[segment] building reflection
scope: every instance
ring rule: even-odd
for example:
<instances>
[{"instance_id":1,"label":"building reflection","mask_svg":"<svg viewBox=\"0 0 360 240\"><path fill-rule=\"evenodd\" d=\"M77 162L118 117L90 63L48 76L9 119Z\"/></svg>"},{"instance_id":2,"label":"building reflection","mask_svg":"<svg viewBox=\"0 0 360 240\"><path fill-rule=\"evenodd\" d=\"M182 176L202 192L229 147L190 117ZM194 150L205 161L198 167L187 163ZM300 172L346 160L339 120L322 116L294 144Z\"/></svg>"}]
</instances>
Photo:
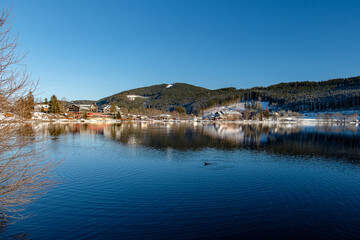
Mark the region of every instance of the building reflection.
<instances>
[{"instance_id":1,"label":"building reflection","mask_svg":"<svg viewBox=\"0 0 360 240\"><path fill-rule=\"evenodd\" d=\"M228 150L237 149L242 149L262 151L267 151L276 154L299 155L320 155L325 157L338 156L346 156L352 159L358 159L360 152L360 135L358 127L330 126L316 126L310 127L295 125L286 125L276 124L272 125L254 124L198 124L162 123L133 122L135 123L109 124L51 124L47 125L49 134L55 138L67 134L81 134L81 136L92 135L101 135L114 141L131 147L140 146L162 150L174 149L181 150L200 150L206 148L212 148Z\"/></svg>"}]
</instances>

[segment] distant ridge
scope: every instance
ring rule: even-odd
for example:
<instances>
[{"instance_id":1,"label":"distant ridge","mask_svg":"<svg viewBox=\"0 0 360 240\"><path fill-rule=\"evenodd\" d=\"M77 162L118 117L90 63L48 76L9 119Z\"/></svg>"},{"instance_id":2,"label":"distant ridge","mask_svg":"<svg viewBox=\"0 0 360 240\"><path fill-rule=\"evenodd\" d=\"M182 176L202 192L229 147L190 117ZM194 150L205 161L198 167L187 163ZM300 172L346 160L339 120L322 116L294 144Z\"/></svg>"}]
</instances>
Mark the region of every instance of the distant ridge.
<instances>
[{"instance_id":1,"label":"distant ridge","mask_svg":"<svg viewBox=\"0 0 360 240\"><path fill-rule=\"evenodd\" d=\"M201 100L201 96L203 96L207 93L212 91L206 88L198 87L193 85L182 83L174 83L170 88L168 84L162 84L146 87L134 89L118 93L108 97L99 100L97 103L100 106L115 103L121 106L129 108L138 108L142 107L149 108L155 108L161 110L168 110L172 111L176 106L181 106L188 107L192 102ZM129 99L128 95L137 95L145 98L137 98L133 100ZM192 112L192 109L189 109L189 112Z\"/></svg>"},{"instance_id":2,"label":"distant ridge","mask_svg":"<svg viewBox=\"0 0 360 240\"><path fill-rule=\"evenodd\" d=\"M164 84L155 85L124 91L96 101L96 104L101 107L110 104L115 104L129 109L150 108L173 111L175 107L180 106L185 108L187 113L193 113L197 114L207 108L219 105L240 101L245 101L258 100L260 96L263 101L269 101L273 108L298 111L327 111L341 109L360 109L360 76L357 77L345 78L317 82L313 81L309 81L282 83L265 87L256 87L248 89L237 89L232 87L213 90L184 83ZM82 100L74 102L82 102L93 103L93 101Z\"/></svg>"}]
</instances>

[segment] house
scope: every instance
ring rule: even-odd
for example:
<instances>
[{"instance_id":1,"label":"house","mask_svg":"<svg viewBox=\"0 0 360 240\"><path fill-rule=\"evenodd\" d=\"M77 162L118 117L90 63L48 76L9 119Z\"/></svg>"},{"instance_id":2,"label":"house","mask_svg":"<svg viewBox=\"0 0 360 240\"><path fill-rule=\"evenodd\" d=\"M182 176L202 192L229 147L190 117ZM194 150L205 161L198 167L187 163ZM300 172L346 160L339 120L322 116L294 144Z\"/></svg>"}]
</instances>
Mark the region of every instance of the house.
<instances>
[{"instance_id":1,"label":"house","mask_svg":"<svg viewBox=\"0 0 360 240\"><path fill-rule=\"evenodd\" d=\"M96 104L80 104L79 106L78 104L79 110L79 112L97 112L98 108L97 108Z\"/></svg>"},{"instance_id":2,"label":"house","mask_svg":"<svg viewBox=\"0 0 360 240\"><path fill-rule=\"evenodd\" d=\"M112 112L113 110L111 108L112 105L108 105L104 107L102 111L103 113L108 114L114 114L114 112ZM121 108L117 106L115 106L115 114L117 114L119 111L121 115L122 114L121 112Z\"/></svg>"},{"instance_id":3,"label":"house","mask_svg":"<svg viewBox=\"0 0 360 240\"><path fill-rule=\"evenodd\" d=\"M228 110L226 111L225 112L225 117L228 119L242 119L242 113L238 112L239 111Z\"/></svg>"},{"instance_id":4,"label":"house","mask_svg":"<svg viewBox=\"0 0 360 240\"><path fill-rule=\"evenodd\" d=\"M223 111L219 111L214 114L214 117L220 119L240 119L242 118L242 114L239 112L231 110L221 110Z\"/></svg>"},{"instance_id":5,"label":"house","mask_svg":"<svg viewBox=\"0 0 360 240\"><path fill-rule=\"evenodd\" d=\"M91 112L91 105L85 104L80 104L79 107L79 111L82 112Z\"/></svg>"},{"instance_id":6,"label":"house","mask_svg":"<svg viewBox=\"0 0 360 240\"><path fill-rule=\"evenodd\" d=\"M47 104L36 104L34 107L34 111L37 112L48 112L49 110L49 105Z\"/></svg>"},{"instance_id":7,"label":"house","mask_svg":"<svg viewBox=\"0 0 360 240\"><path fill-rule=\"evenodd\" d=\"M98 106L97 108L96 104L91 104L90 109L91 113L92 111L93 113L98 112Z\"/></svg>"},{"instance_id":8,"label":"house","mask_svg":"<svg viewBox=\"0 0 360 240\"><path fill-rule=\"evenodd\" d=\"M224 113L222 112L224 111L217 111L219 112L215 112L214 117L214 118L218 118L219 119L223 118Z\"/></svg>"},{"instance_id":9,"label":"house","mask_svg":"<svg viewBox=\"0 0 360 240\"><path fill-rule=\"evenodd\" d=\"M68 107L67 111L70 112L79 112L80 108L79 105L73 104L72 104Z\"/></svg>"}]
</instances>

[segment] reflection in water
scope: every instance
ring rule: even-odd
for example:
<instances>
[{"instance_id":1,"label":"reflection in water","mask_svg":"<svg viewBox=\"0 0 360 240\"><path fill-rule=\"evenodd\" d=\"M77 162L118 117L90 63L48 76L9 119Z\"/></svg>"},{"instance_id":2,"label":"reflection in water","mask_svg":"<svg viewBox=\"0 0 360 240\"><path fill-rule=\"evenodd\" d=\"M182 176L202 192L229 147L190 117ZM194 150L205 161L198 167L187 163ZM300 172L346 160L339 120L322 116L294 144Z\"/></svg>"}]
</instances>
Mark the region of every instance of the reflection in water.
<instances>
[{"instance_id":1,"label":"reflection in water","mask_svg":"<svg viewBox=\"0 0 360 240\"><path fill-rule=\"evenodd\" d=\"M55 173L62 181L43 198L29 208L28 212L35 216L6 227L5 235L33 239L48 239L54 236L59 239L222 239L355 239L359 236L360 194L360 167L356 161L359 157L360 138L358 128L308 127L291 125L201 124L130 123L126 124L44 124L32 126L31 134L48 136L55 155L67 157Z\"/></svg>"},{"instance_id":2,"label":"reflection in water","mask_svg":"<svg viewBox=\"0 0 360 240\"><path fill-rule=\"evenodd\" d=\"M135 123L101 125L91 124L80 124L48 125L49 134L56 139L59 135L68 133L79 134L77 133L102 135L129 146L143 146L162 150L166 149L191 150L200 150L205 148L228 149L228 150L245 148L251 150L258 150L265 151L277 154L311 156L315 155L322 156L333 156L345 158L352 161L356 160L359 156L360 152L360 136L358 127L335 127L325 126L309 127L294 125L230 124L193 124L159 123L151 124L141 122Z\"/></svg>"},{"instance_id":3,"label":"reflection in water","mask_svg":"<svg viewBox=\"0 0 360 240\"><path fill-rule=\"evenodd\" d=\"M359 162L360 152L360 138L359 134L343 134L331 132L321 132L315 131L311 132L303 131L302 132L286 134L274 134L269 136L267 146L266 144L266 149L274 153L281 154L286 154L310 156L317 155L327 157L346 158L347 160Z\"/></svg>"},{"instance_id":4,"label":"reflection in water","mask_svg":"<svg viewBox=\"0 0 360 240\"><path fill-rule=\"evenodd\" d=\"M23 218L22 212L25 206L33 201L46 192L53 183L52 179L49 177L52 169L57 164L49 158L49 147L46 143L46 138L41 134L37 134L36 127L30 124L8 124L5 129L1 129L3 135L6 131L6 136L2 137L1 141L0 156L0 226L3 227L12 222Z\"/></svg>"}]
</instances>

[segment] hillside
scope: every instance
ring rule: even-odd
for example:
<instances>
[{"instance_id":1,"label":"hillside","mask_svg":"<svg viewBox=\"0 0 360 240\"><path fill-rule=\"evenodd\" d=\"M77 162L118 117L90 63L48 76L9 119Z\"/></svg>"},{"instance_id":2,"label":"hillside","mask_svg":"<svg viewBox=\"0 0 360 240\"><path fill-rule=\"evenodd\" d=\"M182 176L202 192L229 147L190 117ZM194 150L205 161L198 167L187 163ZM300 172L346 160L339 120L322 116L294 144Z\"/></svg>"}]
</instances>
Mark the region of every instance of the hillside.
<instances>
[{"instance_id":1,"label":"hillside","mask_svg":"<svg viewBox=\"0 0 360 240\"><path fill-rule=\"evenodd\" d=\"M230 96L235 96L239 92L234 88L213 90L182 83L177 83L170 85L166 84L154 85L149 87L139 88L122 92L99 100L97 102L98 106L102 106L114 103L120 106L125 107L130 109L143 107L148 108L153 108L161 110L167 110L172 111L177 106L181 106L185 108L188 113L196 113L205 106L210 105L212 100L214 99L218 102L217 98L227 98Z\"/></svg>"},{"instance_id":2,"label":"hillside","mask_svg":"<svg viewBox=\"0 0 360 240\"><path fill-rule=\"evenodd\" d=\"M351 78L346 78L315 82L306 81L300 82L281 83L264 88L255 88L244 91L245 98L249 100L254 99L259 96L283 109L288 109L296 111L323 111L340 109L359 108L360 106L360 77L353 77Z\"/></svg>"},{"instance_id":3,"label":"hillside","mask_svg":"<svg viewBox=\"0 0 360 240\"><path fill-rule=\"evenodd\" d=\"M273 108L304 112L305 111L328 111L340 109L360 109L360 77L353 77L351 78L335 79L331 80L316 82L307 81L297 82L282 83L265 87L256 87L249 89L245 89L227 88L212 90L184 83L162 84L134 89L118 93L101 99L96 102L98 106L102 107L109 104L114 104L131 109L140 109L144 108L173 111L175 107L180 106L185 108L188 114L193 113L198 114L210 107L242 101L258 100L260 96L263 101L268 101ZM81 102L85 102L89 103L93 101L82 100Z\"/></svg>"},{"instance_id":4,"label":"hillside","mask_svg":"<svg viewBox=\"0 0 360 240\"><path fill-rule=\"evenodd\" d=\"M70 103L79 104L90 104L88 105L96 103L96 101L90 100L74 100L76 101L67 102L67 104L72 104Z\"/></svg>"}]
</instances>

